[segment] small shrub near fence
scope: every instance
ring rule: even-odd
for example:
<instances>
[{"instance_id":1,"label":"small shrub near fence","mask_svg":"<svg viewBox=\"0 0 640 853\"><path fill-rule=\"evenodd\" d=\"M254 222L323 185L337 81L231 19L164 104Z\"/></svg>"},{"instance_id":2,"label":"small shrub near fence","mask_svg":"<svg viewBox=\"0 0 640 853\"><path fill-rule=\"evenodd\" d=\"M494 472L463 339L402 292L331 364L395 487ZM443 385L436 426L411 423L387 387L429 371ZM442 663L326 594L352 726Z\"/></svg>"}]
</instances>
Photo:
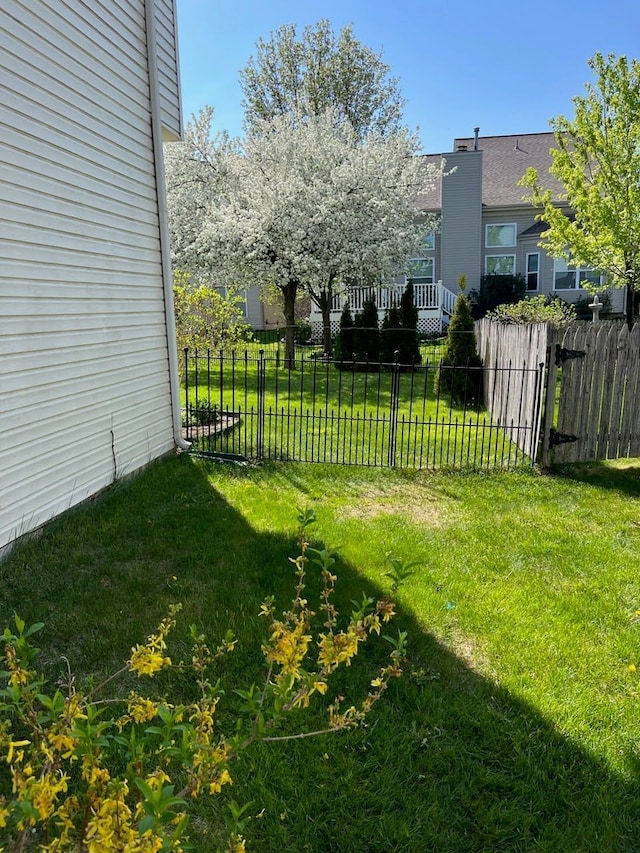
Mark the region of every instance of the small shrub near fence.
<instances>
[{"instance_id":1,"label":"small shrub near fence","mask_svg":"<svg viewBox=\"0 0 640 853\"><path fill-rule=\"evenodd\" d=\"M184 434L197 451L253 460L266 459L417 468L514 466L526 460L513 438L531 428L517 423L503 424L490 417L479 398L456 398L438 391L438 376L455 373L466 376L465 387L478 387L481 366L446 364L426 358L421 364L402 365L398 362L333 361L302 354L290 370L281 357L259 352L256 356L248 351L237 353L185 352ZM199 414L213 409L216 414L207 425ZM441 387L459 386L458 382L445 381ZM517 371L510 367L510 377L516 378Z\"/></svg>"}]
</instances>

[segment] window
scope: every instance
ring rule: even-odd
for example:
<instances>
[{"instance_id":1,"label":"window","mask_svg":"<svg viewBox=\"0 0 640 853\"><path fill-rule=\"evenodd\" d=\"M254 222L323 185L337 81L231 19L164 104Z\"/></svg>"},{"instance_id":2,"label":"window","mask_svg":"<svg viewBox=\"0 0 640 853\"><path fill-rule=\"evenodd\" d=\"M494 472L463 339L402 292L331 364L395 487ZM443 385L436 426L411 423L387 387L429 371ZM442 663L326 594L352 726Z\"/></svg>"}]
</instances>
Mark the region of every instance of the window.
<instances>
[{"instance_id":1,"label":"window","mask_svg":"<svg viewBox=\"0 0 640 853\"><path fill-rule=\"evenodd\" d=\"M434 258L414 258L409 261L409 266L407 274L407 278L416 283L433 283L434 279Z\"/></svg>"},{"instance_id":2,"label":"window","mask_svg":"<svg viewBox=\"0 0 640 853\"><path fill-rule=\"evenodd\" d=\"M539 263L540 257L539 253L528 253L526 257L526 287L527 291L537 291L539 287Z\"/></svg>"},{"instance_id":3,"label":"window","mask_svg":"<svg viewBox=\"0 0 640 853\"><path fill-rule=\"evenodd\" d=\"M565 259L556 259L554 263L554 290L564 290L577 289L583 286L583 282L589 282L596 285L601 285L601 278L600 274L592 269L576 267L569 265Z\"/></svg>"},{"instance_id":4,"label":"window","mask_svg":"<svg viewBox=\"0 0 640 853\"><path fill-rule=\"evenodd\" d=\"M510 223L506 224L487 224L485 227L485 244L487 248L491 248L512 247L516 246L517 227L515 223Z\"/></svg>"},{"instance_id":5,"label":"window","mask_svg":"<svg viewBox=\"0 0 640 853\"><path fill-rule=\"evenodd\" d=\"M485 258L485 275L515 275L515 255L487 255Z\"/></svg>"},{"instance_id":6,"label":"window","mask_svg":"<svg viewBox=\"0 0 640 853\"><path fill-rule=\"evenodd\" d=\"M423 237L422 243L422 247L425 252L434 251L435 247L435 234L432 232Z\"/></svg>"}]
</instances>

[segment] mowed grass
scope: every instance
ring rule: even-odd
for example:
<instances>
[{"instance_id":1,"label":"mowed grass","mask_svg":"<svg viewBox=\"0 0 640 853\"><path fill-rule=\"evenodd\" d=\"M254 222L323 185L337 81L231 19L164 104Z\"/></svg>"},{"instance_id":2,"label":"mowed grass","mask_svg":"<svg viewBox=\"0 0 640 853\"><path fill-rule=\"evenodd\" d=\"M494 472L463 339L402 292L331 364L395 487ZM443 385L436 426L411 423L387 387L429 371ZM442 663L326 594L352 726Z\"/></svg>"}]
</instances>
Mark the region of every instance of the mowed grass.
<instances>
[{"instance_id":1,"label":"mowed grass","mask_svg":"<svg viewBox=\"0 0 640 853\"><path fill-rule=\"evenodd\" d=\"M375 370L341 369L336 363L319 361L299 353L293 370L271 356L261 360L256 352L191 355L183 384L181 405L186 419L193 423L212 408L235 415L235 427L227 430L188 434L199 450L242 454L248 457L387 466L390 452L395 465L418 468L457 467L514 467L526 458L493 421L478 399L452 399L449 393L440 391L438 384L440 350L430 347L423 355L423 362L414 370L403 369L396 374L389 364ZM473 369L469 387L476 385L477 377ZM496 377L490 370L485 381L493 383Z\"/></svg>"},{"instance_id":2,"label":"mowed grass","mask_svg":"<svg viewBox=\"0 0 640 853\"><path fill-rule=\"evenodd\" d=\"M294 584L289 556L295 556L295 507L309 506L317 512L314 543L339 550L338 601L344 610L366 590L375 595L385 588L386 553L417 563L415 573L400 592L398 625L411 635L406 675L389 690L362 730L253 748L234 765L234 786L225 795L252 804L247 836L254 851L381 851L528 851L613 853L638 850L640 834L640 675L628 668L640 661L640 468L632 463L585 466L544 475L528 469L509 473L447 474L287 464L231 468L184 456L159 463L49 526L41 538L20 544L0 567L0 614L5 625L16 610L29 621L43 620L42 660L52 679L64 670L63 653L80 678L112 671L154 627L173 600L184 603L175 639L182 642L191 621L217 639L229 626L238 634L239 646L220 673L229 693L221 703L221 725L231 725L232 690L259 677L264 624L256 617L262 598L274 593L279 608L285 608ZM192 842L201 853L216 850L225 796L193 804ZM339 680L338 690L351 700L363 694L382 651L367 647ZM314 708L291 724L316 729L324 719L323 708Z\"/></svg>"}]
</instances>

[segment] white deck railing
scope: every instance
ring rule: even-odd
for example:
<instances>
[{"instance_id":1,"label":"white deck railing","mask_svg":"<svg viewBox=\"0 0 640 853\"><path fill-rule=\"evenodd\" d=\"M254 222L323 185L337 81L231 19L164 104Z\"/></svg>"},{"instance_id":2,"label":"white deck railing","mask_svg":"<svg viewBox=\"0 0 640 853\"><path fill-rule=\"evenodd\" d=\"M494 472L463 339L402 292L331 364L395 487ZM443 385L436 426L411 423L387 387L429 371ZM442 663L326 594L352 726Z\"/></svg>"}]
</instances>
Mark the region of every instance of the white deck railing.
<instances>
[{"instance_id":1,"label":"white deck railing","mask_svg":"<svg viewBox=\"0 0 640 853\"><path fill-rule=\"evenodd\" d=\"M414 304L418 311L419 323L419 331L441 331L452 315L457 295L439 281L434 283L414 283ZM348 301L352 315L360 314L367 299L373 296L377 307L380 322L386 310L396 305L398 306L406 285L395 284L373 287L355 287L333 295L330 317L332 326L337 331L339 318L345 303ZM321 328L321 313L318 307L312 302L310 321L314 327Z\"/></svg>"}]
</instances>

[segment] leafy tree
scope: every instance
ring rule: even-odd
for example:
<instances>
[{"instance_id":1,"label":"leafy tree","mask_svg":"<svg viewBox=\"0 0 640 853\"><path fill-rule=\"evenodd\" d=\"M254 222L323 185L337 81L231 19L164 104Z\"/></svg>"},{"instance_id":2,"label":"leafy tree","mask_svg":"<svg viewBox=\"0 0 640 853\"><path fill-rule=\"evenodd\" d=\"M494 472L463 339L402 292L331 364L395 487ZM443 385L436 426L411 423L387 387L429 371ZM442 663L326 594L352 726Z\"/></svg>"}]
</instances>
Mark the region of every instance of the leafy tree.
<instances>
[{"instance_id":1,"label":"leafy tree","mask_svg":"<svg viewBox=\"0 0 640 853\"><path fill-rule=\"evenodd\" d=\"M437 392L442 396L448 395L453 403L465 405L480 401L482 392L482 363L477 353L477 346L470 302L463 293L457 297L453 316L450 323L437 380Z\"/></svg>"},{"instance_id":2,"label":"leafy tree","mask_svg":"<svg viewBox=\"0 0 640 853\"><path fill-rule=\"evenodd\" d=\"M361 143L347 124L338 125L331 113L301 122L287 115L264 123L241 144L233 144L224 136L207 148L204 141L210 136L211 111L204 111L189 134L180 154L183 163L171 173L182 178L199 196L197 229L181 221L192 212L189 204L179 205L185 191L181 181L169 183L169 207L174 237L174 254L196 267L215 270L216 279L277 288L281 295L286 326L286 361L294 362L295 304L297 294L305 290L322 311L325 351L331 352L330 313L335 286L372 272L390 274L403 266L417 246L425 229L433 230L433 221L415 222L415 197L433 185L440 172L416 157L418 140L402 131L384 139L371 134ZM186 235L185 246L180 246L181 235Z\"/></svg>"},{"instance_id":3,"label":"leafy tree","mask_svg":"<svg viewBox=\"0 0 640 853\"><path fill-rule=\"evenodd\" d=\"M242 310L242 296L232 287L224 295L210 285L194 283L189 275L183 271L177 270L174 275L174 297L176 321L176 332L179 354L185 349L217 349L227 346L232 346L245 339L251 330L244 318Z\"/></svg>"},{"instance_id":4,"label":"leafy tree","mask_svg":"<svg viewBox=\"0 0 640 853\"><path fill-rule=\"evenodd\" d=\"M255 56L250 58L239 78L244 96L245 126L250 133L259 130L262 121L289 114L298 117L319 116L332 109L339 123L348 122L361 141L370 131L384 136L399 130L404 102L399 92L397 79L389 76L390 67L382 61L382 55L363 45L354 37L352 26L345 26L336 37L328 20L324 19L315 24L307 26L299 38L295 25L284 25L272 32L268 41L258 39Z\"/></svg>"},{"instance_id":5,"label":"leafy tree","mask_svg":"<svg viewBox=\"0 0 640 853\"><path fill-rule=\"evenodd\" d=\"M599 270L607 276L609 285L626 288L626 315L628 324L632 326L634 293L640 290L640 119L640 62L611 54L606 57L597 52L588 62L595 76L595 83L586 83L586 96L573 98L575 113L573 120L560 116L550 121L558 148L551 149L552 163L549 173L561 182L564 190L559 202L571 208L572 216L554 200L551 190L543 188L537 172L530 168L523 177L522 184L533 190L529 200L543 209L537 218L547 224L540 245L557 258L568 253L570 264Z\"/></svg>"}]
</instances>

